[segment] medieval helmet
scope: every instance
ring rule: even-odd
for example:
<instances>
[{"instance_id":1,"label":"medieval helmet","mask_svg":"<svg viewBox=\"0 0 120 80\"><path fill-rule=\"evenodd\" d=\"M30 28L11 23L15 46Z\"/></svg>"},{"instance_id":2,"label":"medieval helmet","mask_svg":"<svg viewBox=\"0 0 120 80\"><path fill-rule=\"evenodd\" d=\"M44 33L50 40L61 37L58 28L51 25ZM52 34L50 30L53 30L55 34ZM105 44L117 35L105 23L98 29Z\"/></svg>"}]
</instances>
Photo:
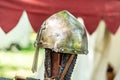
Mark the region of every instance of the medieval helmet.
<instances>
[{"instance_id":1,"label":"medieval helmet","mask_svg":"<svg viewBox=\"0 0 120 80\"><path fill-rule=\"evenodd\" d=\"M46 20L45 20L41 26L40 30L38 31L37 36L35 43L35 46L39 46L41 48L48 48L56 52L62 53L75 54L87 54L88 52L88 44L87 37L86 33L85 28L72 14L65 10L54 14L51 16Z\"/></svg>"}]
</instances>

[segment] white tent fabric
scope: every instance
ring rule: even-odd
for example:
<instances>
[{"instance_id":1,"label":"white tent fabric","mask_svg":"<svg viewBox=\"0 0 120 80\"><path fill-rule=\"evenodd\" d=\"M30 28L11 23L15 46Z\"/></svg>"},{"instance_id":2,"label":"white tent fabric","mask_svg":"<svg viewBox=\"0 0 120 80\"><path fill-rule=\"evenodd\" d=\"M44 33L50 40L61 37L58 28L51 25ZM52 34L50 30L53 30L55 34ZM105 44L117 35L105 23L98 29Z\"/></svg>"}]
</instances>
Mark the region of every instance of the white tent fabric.
<instances>
[{"instance_id":1,"label":"white tent fabric","mask_svg":"<svg viewBox=\"0 0 120 80\"><path fill-rule=\"evenodd\" d=\"M9 47L11 44L16 43L20 45L18 46L22 46L20 47L25 48L29 46L30 42L30 35L32 31L33 31L30 23L28 19L28 17L26 11L24 11L18 23L15 28L10 31L10 32L6 34L7 33L3 33L5 32L0 28L0 49L4 49Z\"/></svg>"},{"instance_id":2,"label":"white tent fabric","mask_svg":"<svg viewBox=\"0 0 120 80\"><path fill-rule=\"evenodd\" d=\"M120 36L119 38L120 34L120 29L118 29L117 33L114 35L111 34L107 29L106 27L105 29L105 24L104 24L99 27L98 28L96 32L97 32L96 41L95 45L96 43L94 50L95 48L94 59L95 59L94 62L94 66L92 80L108 80L105 78L107 78L106 76L108 64L111 64L113 68L115 75L116 73L115 80L119 80L120 78L118 70L119 72L120 70L119 71L120 67L120 62L119 64L120 57L120 53L119 55L120 50L119 47L120 49L120 44L119 40L120 42Z\"/></svg>"}]
</instances>

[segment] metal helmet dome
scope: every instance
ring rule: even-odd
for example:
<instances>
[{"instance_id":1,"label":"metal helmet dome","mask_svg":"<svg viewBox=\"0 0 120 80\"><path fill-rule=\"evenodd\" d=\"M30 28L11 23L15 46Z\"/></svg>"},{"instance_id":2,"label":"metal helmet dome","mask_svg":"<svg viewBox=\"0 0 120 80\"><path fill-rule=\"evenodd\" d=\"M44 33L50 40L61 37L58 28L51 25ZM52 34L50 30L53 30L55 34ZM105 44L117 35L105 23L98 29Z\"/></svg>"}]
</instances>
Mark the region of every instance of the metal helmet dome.
<instances>
[{"instance_id":1,"label":"metal helmet dome","mask_svg":"<svg viewBox=\"0 0 120 80\"><path fill-rule=\"evenodd\" d=\"M87 54L88 52L88 44L86 32L84 27L72 14L65 10L54 14L51 16L46 20L45 20L41 26L41 27L37 34L37 37L35 42L35 46L39 46L41 48L48 48L56 52L72 54Z\"/></svg>"}]
</instances>

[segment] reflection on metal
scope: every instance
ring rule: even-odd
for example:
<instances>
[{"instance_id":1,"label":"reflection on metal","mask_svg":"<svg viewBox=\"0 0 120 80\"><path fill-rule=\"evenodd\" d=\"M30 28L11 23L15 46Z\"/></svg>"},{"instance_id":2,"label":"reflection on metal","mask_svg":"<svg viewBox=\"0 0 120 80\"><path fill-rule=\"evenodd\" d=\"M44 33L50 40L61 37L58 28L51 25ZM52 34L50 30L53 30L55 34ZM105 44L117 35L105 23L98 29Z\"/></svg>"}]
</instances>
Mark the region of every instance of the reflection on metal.
<instances>
[{"instance_id":1,"label":"reflection on metal","mask_svg":"<svg viewBox=\"0 0 120 80\"><path fill-rule=\"evenodd\" d=\"M87 37L86 32L83 25L71 14L67 11L61 11L57 13L48 18L42 25L41 28L38 33L36 44L40 46L39 47L43 48L47 48L51 49L56 52L64 53L75 54L87 54L88 52L88 48Z\"/></svg>"},{"instance_id":2,"label":"reflection on metal","mask_svg":"<svg viewBox=\"0 0 120 80\"><path fill-rule=\"evenodd\" d=\"M67 11L61 11L57 13L48 18L46 21L44 21L38 33L37 32L37 37L34 45L36 48L36 50L33 65L32 70L34 73L37 69L37 64L39 48L44 48L45 50L45 59L44 63L45 69L45 80L71 80L71 76L76 62L77 56L77 54L87 54L88 52L88 48L87 37L86 32L83 25L71 14Z\"/></svg>"}]
</instances>

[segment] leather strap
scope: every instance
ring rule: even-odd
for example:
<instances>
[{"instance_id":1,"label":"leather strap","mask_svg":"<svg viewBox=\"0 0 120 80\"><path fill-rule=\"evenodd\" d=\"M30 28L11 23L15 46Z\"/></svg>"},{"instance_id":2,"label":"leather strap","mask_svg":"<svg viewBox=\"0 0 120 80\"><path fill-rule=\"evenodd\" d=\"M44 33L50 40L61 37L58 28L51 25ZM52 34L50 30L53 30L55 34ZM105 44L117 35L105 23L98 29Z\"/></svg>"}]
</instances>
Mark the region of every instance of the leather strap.
<instances>
[{"instance_id":1,"label":"leather strap","mask_svg":"<svg viewBox=\"0 0 120 80\"><path fill-rule=\"evenodd\" d=\"M60 54L58 53L52 53L52 57L51 55L52 59L52 76L53 76L57 77L58 75L60 64Z\"/></svg>"},{"instance_id":2,"label":"leather strap","mask_svg":"<svg viewBox=\"0 0 120 80\"><path fill-rule=\"evenodd\" d=\"M58 53L52 53L52 56L51 57L53 61L51 65L52 65L52 72L51 70L52 74L51 77L49 77L47 71L46 74L46 79L44 80L63 80L72 62L75 56L75 55L72 54L72 56L71 54L66 64L64 69L61 74L58 74L59 70L61 65L60 66L60 62L61 58L60 60L60 54Z\"/></svg>"},{"instance_id":3,"label":"leather strap","mask_svg":"<svg viewBox=\"0 0 120 80\"><path fill-rule=\"evenodd\" d=\"M63 79L67 72L73 60L75 55L71 55L65 67L63 72L60 77L60 80L64 80Z\"/></svg>"}]
</instances>

